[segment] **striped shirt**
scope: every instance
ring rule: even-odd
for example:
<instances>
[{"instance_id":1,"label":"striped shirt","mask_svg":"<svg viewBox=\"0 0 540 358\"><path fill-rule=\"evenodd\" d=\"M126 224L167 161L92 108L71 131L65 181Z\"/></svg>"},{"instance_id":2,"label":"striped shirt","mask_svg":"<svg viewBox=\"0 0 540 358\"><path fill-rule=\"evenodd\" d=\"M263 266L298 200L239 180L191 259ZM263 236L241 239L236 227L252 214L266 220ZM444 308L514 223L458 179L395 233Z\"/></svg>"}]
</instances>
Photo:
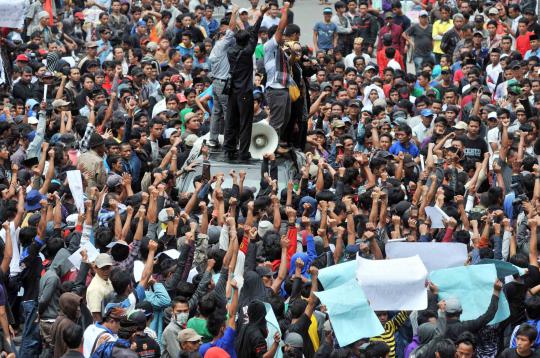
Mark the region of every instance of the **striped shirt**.
<instances>
[{"instance_id":1,"label":"striped shirt","mask_svg":"<svg viewBox=\"0 0 540 358\"><path fill-rule=\"evenodd\" d=\"M388 358L395 358L396 356L395 348L396 344L395 339L395 334L399 327L407 321L408 315L406 311L401 311L395 316L384 324L385 331L379 336L371 338L370 341L383 341L389 346L390 350Z\"/></svg>"}]
</instances>

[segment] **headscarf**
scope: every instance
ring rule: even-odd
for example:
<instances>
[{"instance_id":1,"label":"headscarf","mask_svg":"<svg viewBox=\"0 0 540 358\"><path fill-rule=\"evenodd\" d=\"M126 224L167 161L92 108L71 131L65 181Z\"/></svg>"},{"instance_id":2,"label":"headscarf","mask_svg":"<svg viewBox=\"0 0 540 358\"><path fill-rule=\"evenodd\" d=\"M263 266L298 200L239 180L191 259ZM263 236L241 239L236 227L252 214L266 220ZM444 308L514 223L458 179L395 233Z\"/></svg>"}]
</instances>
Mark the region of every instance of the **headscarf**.
<instances>
[{"instance_id":1,"label":"headscarf","mask_svg":"<svg viewBox=\"0 0 540 358\"><path fill-rule=\"evenodd\" d=\"M372 110L374 105L369 98L370 93L374 90L378 92L379 99L385 99L384 91L378 86L374 84L372 84L364 88L363 97L362 103L363 105L362 109Z\"/></svg>"},{"instance_id":2,"label":"headscarf","mask_svg":"<svg viewBox=\"0 0 540 358\"><path fill-rule=\"evenodd\" d=\"M49 52L47 55L46 59L47 63L47 69L52 72L54 73L55 72L58 70L58 65L60 60L60 56L55 52Z\"/></svg>"}]
</instances>

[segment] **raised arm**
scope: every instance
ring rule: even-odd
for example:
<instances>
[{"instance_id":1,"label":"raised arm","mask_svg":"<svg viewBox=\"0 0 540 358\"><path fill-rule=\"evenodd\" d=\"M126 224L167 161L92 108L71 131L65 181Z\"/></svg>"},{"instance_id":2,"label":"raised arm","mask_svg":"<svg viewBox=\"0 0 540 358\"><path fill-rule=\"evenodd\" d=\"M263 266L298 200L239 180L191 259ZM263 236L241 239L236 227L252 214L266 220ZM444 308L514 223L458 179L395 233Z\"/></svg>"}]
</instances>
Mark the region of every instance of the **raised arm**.
<instances>
[{"instance_id":1,"label":"raised arm","mask_svg":"<svg viewBox=\"0 0 540 358\"><path fill-rule=\"evenodd\" d=\"M282 11L281 10L282 15L275 34L275 39L276 41L280 46L283 42L283 33L288 23L288 10L290 6L290 3L286 1L283 6Z\"/></svg>"}]
</instances>

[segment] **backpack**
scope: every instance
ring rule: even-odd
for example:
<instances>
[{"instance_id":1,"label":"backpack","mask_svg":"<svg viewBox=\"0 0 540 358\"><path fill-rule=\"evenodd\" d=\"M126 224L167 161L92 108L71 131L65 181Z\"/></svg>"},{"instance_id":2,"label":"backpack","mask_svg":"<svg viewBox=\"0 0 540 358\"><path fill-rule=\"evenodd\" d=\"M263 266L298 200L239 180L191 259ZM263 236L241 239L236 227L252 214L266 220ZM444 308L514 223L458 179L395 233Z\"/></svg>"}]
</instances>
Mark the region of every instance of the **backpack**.
<instances>
[{"instance_id":1,"label":"backpack","mask_svg":"<svg viewBox=\"0 0 540 358\"><path fill-rule=\"evenodd\" d=\"M104 342L94 351L90 357L93 358L112 358L112 351L114 347L116 342Z\"/></svg>"},{"instance_id":2,"label":"backpack","mask_svg":"<svg viewBox=\"0 0 540 358\"><path fill-rule=\"evenodd\" d=\"M89 358L113 358L113 350L115 347L128 348L130 343L126 340L122 339L118 339L117 341L110 341L102 343L92 354Z\"/></svg>"},{"instance_id":3,"label":"backpack","mask_svg":"<svg viewBox=\"0 0 540 358\"><path fill-rule=\"evenodd\" d=\"M451 56L454 50L457 43L455 40L455 31L451 30L446 32L443 36L441 40L441 44L440 46L442 51L446 54Z\"/></svg>"}]
</instances>

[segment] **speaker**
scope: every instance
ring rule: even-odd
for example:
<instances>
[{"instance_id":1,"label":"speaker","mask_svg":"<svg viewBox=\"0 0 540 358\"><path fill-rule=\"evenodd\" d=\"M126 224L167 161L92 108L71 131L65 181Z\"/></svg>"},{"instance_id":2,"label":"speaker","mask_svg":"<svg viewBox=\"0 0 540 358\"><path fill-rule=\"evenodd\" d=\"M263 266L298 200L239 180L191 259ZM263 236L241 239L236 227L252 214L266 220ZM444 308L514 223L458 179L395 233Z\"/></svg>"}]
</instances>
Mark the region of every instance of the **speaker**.
<instances>
[{"instance_id":1,"label":"speaker","mask_svg":"<svg viewBox=\"0 0 540 358\"><path fill-rule=\"evenodd\" d=\"M276 149L278 145L279 138L277 132L268 124L264 121L260 121L252 125L252 129L251 142L249 151L252 157L256 159L263 159L264 154L273 153Z\"/></svg>"}]
</instances>

